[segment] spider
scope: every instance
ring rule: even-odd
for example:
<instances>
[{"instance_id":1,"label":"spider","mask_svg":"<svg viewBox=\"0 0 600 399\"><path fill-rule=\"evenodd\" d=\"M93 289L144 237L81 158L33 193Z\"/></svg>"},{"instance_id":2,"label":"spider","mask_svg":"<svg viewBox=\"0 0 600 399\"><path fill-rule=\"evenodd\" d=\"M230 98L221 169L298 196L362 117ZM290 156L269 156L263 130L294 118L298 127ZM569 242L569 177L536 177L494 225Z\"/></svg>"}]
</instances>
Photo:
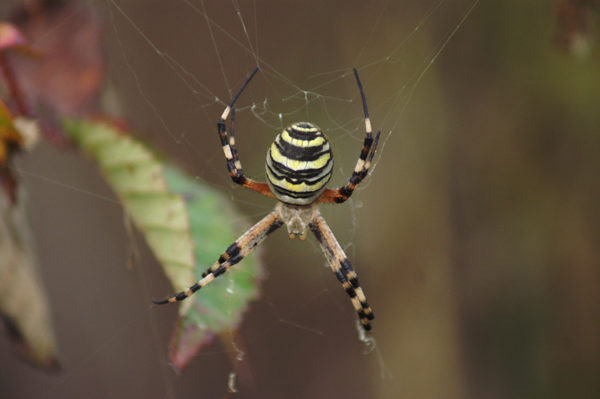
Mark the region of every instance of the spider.
<instances>
[{"instance_id":1,"label":"spider","mask_svg":"<svg viewBox=\"0 0 600 399\"><path fill-rule=\"evenodd\" d=\"M267 152L266 165L267 184L245 177L235 146L234 126L235 120L235 102L259 69L258 66L247 79L224 111L217 125L218 131L231 179L235 183L278 201L275 210L252 227L229 247L209 269L204 272L200 281L178 294L161 301L153 300L158 305L184 300L238 263L261 243L270 234L285 224L291 239L305 240L308 228L314 234L331 268L350 298L365 331L371 331L370 320L375 318L358 281L357 276L346 256L318 209L318 203L343 203L351 196L356 187L367 175L376 151L381 132L373 139L372 131L365 94L356 68L353 69L362 99L366 137L358 160L348 184L336 189L330 189L325 187L332 175L333 156L329 142L320 128L309 122L293 123L277 136ZM231 112L232 116L229 138L226 129L226 120Z\"/></svg>"}]
</instances>

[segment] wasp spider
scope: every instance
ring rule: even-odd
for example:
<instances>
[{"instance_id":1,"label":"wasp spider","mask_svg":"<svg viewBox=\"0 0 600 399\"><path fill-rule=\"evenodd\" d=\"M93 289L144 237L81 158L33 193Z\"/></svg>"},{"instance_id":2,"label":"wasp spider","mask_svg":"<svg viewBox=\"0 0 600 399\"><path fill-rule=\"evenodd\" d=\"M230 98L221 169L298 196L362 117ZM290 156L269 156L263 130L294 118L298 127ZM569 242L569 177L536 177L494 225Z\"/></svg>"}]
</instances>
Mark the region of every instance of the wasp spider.
<instances>
[{"instance_id":1,"label":"wasp spider","mask_svg":"<svg viewBox=\"0 0 600 399\"><path fill-rule=\"evenodd\" d=\"M278 203L275 210L251 228L228 248L210 268L204 272L200 281L179 294L154 303L163 304L184 300L238 263L269 235L283 225L287 226L290 239L297 237L304 241L308 228L314 234L330 266L350 298L365 331L371 331L370 321L375 317L359 284L356 274L342 249L317 208L319 203L342 203L350 197L356 187L367 175L373 159L380 136L380 132L373 138L365 95L356 68L354 72L360 92L364 109L366 137L358 161L348 184L335 190L325 187L332 175L333 156L329 142L320 128L309 122L293 123L277 136L267 152L266 165L267 184L245 177L236 149L234 132L235 114L234 104L244 89L259 69L258 66L249 77L224 111L217 126L229 173L233 182L269 197L276 199ZM226 131L226 119L232 114L230 134Z\"/></svg>"}]
</instances>

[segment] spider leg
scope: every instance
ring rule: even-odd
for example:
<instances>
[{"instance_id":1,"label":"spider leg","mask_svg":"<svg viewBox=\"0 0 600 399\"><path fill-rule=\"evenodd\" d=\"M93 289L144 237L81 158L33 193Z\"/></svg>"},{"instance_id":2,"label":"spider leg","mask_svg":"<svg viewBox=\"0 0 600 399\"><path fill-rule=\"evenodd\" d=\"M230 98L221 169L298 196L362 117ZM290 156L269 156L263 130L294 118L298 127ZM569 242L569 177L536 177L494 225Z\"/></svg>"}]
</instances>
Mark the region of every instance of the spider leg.
<instances>
[{"instance_id":1,"label":"spider leg","mask_svg":"<svg viewBox=\"0 0 600 399\"><path fill-rule=\"evenodd\" d=\"M238 172L243 175L243 171L241 163L238 156L237 151L235 144L235 107L231 107L231 119L229 139L229 143L231 151L233 157L234 165Z\"/></svg>"},{"instance_id":2,"label":"spider leg","mask_svg":"<svg viewBox=\"0 0 600 399\"><path fill-rule=\"evenodd\" d=\"M326 189L316 202L331 203L341 203L346 201L352 194L357 185L367 176L377 147L381 132L377 132L375 139L373 139L371 123L369 115L365 93L356 68L353 69L358 85L362 100L365 118L364 118L366 135L360 155L348 184L337 189Z\"/></svg>"},{"instance_id":3,"label":"spider leg","mask_svg":"<svg viewBox=\"0 0 600 399\"><path fill-rule=\"evenodd\" d=\"M152 301L157 304L165 304L184 300L219 276L227 271L233 266L238 263L258 246L268 235L282 226L283 222L277 215L277 212L272 212L251 228L228 248L211 267L204 272L201 279L196 284L181 292L164 300L160 301L153 299Z\"/></svg>"},{"instance_id":4,"label":"spider leg","mask_svg":"<svg viewBox=\"0 0 600 399\"><path fill-rule=\"evenodd\" d=\"M232 181L237 184L269 197L275 198L270 189L267 183L262 183L245 177L235 146L234 128L235 112L234 104L250 81L259 70L258 66L251 74L234 97L230 103L225 109L217 125L220 139L224 154L227 161L227 167ZM226 127L226 120L231 112L232 118L231 133L228 138Z\"/></svg>"},{"instance_id":5,"label":"spider leg","mask_svg":"<svg viewBox=\"0 0 600 399\"><path fill-rule=\"evenodd\" d=\"M334 273L351 299L353 305L358 314L361 324L365 331L369 332L372 328L369 321L374 319L374 315L367 301L363 291L358 281L357 276L352 267L345 254L322 216L318 215L310 225L311 230L315 236Z\"/></svg>"}]
</instances>

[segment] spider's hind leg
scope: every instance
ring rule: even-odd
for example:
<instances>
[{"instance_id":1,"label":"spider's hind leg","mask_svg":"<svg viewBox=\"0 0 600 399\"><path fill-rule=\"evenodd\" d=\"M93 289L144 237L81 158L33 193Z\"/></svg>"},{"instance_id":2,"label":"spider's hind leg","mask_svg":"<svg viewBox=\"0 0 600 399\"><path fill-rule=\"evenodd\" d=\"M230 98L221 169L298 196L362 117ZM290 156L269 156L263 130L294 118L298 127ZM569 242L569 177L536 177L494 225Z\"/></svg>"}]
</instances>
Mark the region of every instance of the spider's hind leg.
<instances>
[{"instance_id":1,"label":"spider's hind leg","mask_svg":"<svg viewBox=\"0 0 600 399\"><path fill-rule=\"evenodd\" d=\"M317 216L314 221L310 224L310 229L314 234L334 273L349 296L356 311L360 319L361 324L365 331L370 332L372 328L369 321L374 319L374 315L367 301L363 291L358 281L357 276L352 267L345 254L329 228L325 221L321 216Z\"/></svg>"},{"instance_id":2,"label":"spider's hind leg","mask_svg":"<svg viewBox=\"0 0 600 399\"><path fill-rule=\"evenodd\" d=\"M283 225L283 221L279 219L277 212L272 212L251 228L228 248L212 266L203 273L202 279L192 286L181 292L162 301L153 300L154 303L159 304L171 303L184 300L238 263L257 247L271 233Z\"/></svg>"}]
</instances>

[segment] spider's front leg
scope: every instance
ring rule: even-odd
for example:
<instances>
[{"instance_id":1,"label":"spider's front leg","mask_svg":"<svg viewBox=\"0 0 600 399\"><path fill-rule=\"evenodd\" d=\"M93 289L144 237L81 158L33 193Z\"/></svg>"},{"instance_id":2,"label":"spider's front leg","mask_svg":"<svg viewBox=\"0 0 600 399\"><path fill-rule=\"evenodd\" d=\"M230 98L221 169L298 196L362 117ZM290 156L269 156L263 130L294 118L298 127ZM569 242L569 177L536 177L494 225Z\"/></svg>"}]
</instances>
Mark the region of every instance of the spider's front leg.
<instances>
[{"instance_id":1,"label":"spider's front leg","mask_svg":"<svg viewBox=\"0 0 600 399\"><path fill-rule=\"evenodd\" d=\"M381 134L381 130L377 132L375 139L373 139L372 128L367 105L365 93L356 68L353 69L355 75L361 96L364 110L365 137L362 149L352 175L349 180L348 184L337 189L326 189L318 200L318 202L329 203L341 203L346 201L353 193L356 187L367 175L371 166Z\"/></svg>"},{"instance_id":2,"label":"spider's front leg","mask_svg":"<svg viewBox=\"0 0 600 399\"><path fill-rule=\"evenodd\" d=\"M247 85L260 68L257 67L251 74L234 97L230 103L225 109L217 125L220 141L227 163L228 171L233 182L237 184L269 197L275 198L270 189L268 184L259 182L246 177L244 174L241 163L239 159L235 145L234 127L235 117L235 110L234 105L237 100ZM226 121L230 113L232 113L231 132L228 138L226 127Z\"/></svg>"},{"instance_id":3,"label":"spider's front leg","mask_svg":"<svg viewBox=\"0 0 600 399\"><path fill-rule=\"evenodd\" d=\"M192 286L178 294L161 301L153 300L155 304L165 304L184 300L238 263L258 246L271 233L283 225L283 221L278 216L277 212L273 212L267 216L251 228L230 246L209 269L203 273L202 279Z\"/></svg>"},{"instance_id":4,"label":"spider's front leg","mask_svg":"<svg viewBox=\"0 0 600 399\"><path fill-rule=\"evenodd\" d=\"M357 276L346 256L324 219L319 214L309 226L315 236L333 271L336 276L349 296L355 309L358 314L362 326L366 332L370 332L372 328L369 321L374 319L374 315L367 301L363 291L358 281Z\"/></svg>"}]
</instances>

